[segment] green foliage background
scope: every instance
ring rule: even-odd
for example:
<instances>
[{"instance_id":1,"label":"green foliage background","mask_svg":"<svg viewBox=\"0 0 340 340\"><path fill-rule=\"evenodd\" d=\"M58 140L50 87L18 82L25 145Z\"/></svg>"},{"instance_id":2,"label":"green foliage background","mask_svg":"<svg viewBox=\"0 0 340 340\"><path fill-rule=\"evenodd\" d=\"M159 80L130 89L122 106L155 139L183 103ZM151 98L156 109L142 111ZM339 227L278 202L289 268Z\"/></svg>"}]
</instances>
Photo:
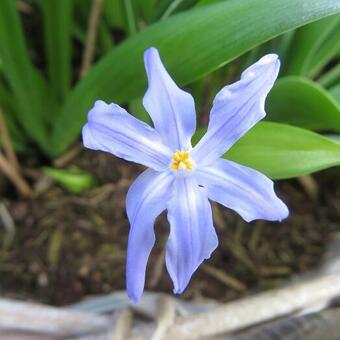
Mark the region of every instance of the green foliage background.
<instances>
[{"instance_id":1,"label":"green foliage background","mask_svg":"<svg viewBox=\"0 0 340 340\"><path fill-rule=\"evenodd\" d=\"M86 40L87 26L92 0L32 0L28 2L38 23L38 30L34 32L13 0L0 0L0 104L6 114L6 119L17 150L23 153L33 152L43 154L52 159L64 153L79 136L88 111L97 98L128 106L131 113L144 120L148 119L141 105L141 98L146 88L146 79L141 58L145 49L153 45L159 49L165 64L178 83L187 86L195 95L198 115L204 102L213 98L219 88L238 77L243 69L268 52L278 52L283 63L279 79L267 101L268 122L260 123L231 149L226 157L255 168L274 178L284 178L297 176L340 164L340 144L337 136L340 132L340 3L336 0L200 0L104 0L95 53L95 63L83 78L79 78L79 62ZM195 137L196 141L204 132L202 128ZM35 44L40 38L42 47Z\"/></svg>"}]
</instances>

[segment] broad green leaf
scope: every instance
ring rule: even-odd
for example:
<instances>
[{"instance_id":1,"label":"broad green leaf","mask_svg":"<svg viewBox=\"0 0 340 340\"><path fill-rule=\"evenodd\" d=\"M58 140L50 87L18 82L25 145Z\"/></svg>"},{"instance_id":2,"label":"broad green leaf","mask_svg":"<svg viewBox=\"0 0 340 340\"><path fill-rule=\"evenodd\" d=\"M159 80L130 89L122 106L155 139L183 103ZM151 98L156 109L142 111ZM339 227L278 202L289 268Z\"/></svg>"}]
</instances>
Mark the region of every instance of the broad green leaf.
<instances>
[{"instance_id":1,"label":"broad green leaf","mask_svg":"<svg viewBox=\"0 0 340 340\"><path fill-rule=\"evenodd\" d=\"M295 33L286 59L283 65L283 73L291 75L303 75L310 76L314 74L324 66L327 61L331 59L338 50L340 42L339 41L338 31L340 22L340 18L339 14L334 16L328 17L300 28Z\"/></svg>"},{"instance_id":2,"label":"broad green leaf","mask_svg":"<svg viewBox=\"0 0 340 340\"><path fill-rule=\"evenodd\" d=\"M267 110L267 119L278 122L288 123L294 125L317 131L335 131L340 132L340 107L325 89L315 82L303 77L288 76L278 80L268 96L266 104Z\"/></svg>"},{"instance_id":3,"label":"broad green leaf","mask_svg":"<svg viewBox=\"0 0 340 340\"><path fill-rule=\"evenodd\" d=\"M95 186L96 182L95 178L89 173L81 170L73 169L68 170L49 167L44 167L44 172L56 182L62 186L69 191L75 193L80 193Z\"/></svg>"},{"instance_id":4,"label":"broad green leaf","mask_svg":"<svg viewBox=\"0 0 340 340\"><path fill-rule=\"evenodd\" d=\"M280 179L296 177L308 174L340 164L340 145L333 141L316 133L303 129L284 124L268 122L263 122L258 124L237 142L224 156L225 158L258 170L273 179ZM194 137L196 143L203 135L205 130L201 129Z\"/></svg>"},{"instance_id":5,"label":"broad green leaf","mask_svg":"<svg viewBox=\"0 0 340 340\"><path fill-rule=\"evenodd\" d=\"M2 71L10 86L11 92L13 92L16 104L16 108L14 112L17 116L17 119L27 132L40 146L45 152L49 151L46 129L46 121L43 110L46 110L45 99L46 101L46 87L43 79L33 66L29 58L28 51L25 44L21 23L16 8L16 2L11 0L0 0L0 57L3 64Z\"/></svg>"},{"instance_id":6,"label":"broad green leaf","mask_svg":"<svg viewBox=\"0 0 340 340\"><path fill-rule=\"evenodd\" d=\"M230 0L227 1L187 11L155 24L127 40L103 58L83 79L69 96L57 122L53 138L55 155L60 154L72 141L79 132L86 119L86 112L91 106L96 98L121 103L141 95L146 89L146 80L142 64L142 58L144 50L153 45L158 48L167 67L176 80L181 84L187 84L218 68L254 47L289 30L334 13L340 10L340 2L336 0Z\"/></svg>"},{"instance_id":7,"label":"broad green leaf","mask_svg":"<svg viewBox=\"0 0 340 340\"><path fill-rule=\"evenodd\" d=\"M138 98L131 100L129 103L129 112L135 116L137 118L149 124L151 124L151 119L149 115L142 104L142 98Z\"/></svg>"},{"instance_id":8,"label":"broad green leaf","mask_svg":"<svg viewBox=\"0 0 340 340\"><path fill-rule=\"evenodd\" d=\"M45 43L45 51L47 59L48 73L49 79L54 93L58 101L61 102L69 90L71 81L71 42L72 18L73 0L45 0L41 2L43 15Z\"/></svg>"}]
</instances>

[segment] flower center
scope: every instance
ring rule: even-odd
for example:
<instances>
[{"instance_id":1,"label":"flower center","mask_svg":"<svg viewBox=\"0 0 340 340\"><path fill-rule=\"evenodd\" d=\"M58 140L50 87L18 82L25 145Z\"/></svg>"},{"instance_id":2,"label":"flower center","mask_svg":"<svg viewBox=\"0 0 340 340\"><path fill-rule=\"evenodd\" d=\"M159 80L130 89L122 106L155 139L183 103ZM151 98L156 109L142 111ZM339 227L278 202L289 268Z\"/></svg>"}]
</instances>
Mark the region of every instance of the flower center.
<instances>
[{"instance_id":1,"label":"flower center","mask_svg":"<svg viewBox=\"0 0 340 340\"><path fill-rule=\"evenodd\" d=\"M172 157L172 161L170 165L170 168L173 170L190 170L190 172L193 168L193 161L191 160L189 152L185 151L181 151L177 150L173 155Z\"/></svg>"}]
</instances>

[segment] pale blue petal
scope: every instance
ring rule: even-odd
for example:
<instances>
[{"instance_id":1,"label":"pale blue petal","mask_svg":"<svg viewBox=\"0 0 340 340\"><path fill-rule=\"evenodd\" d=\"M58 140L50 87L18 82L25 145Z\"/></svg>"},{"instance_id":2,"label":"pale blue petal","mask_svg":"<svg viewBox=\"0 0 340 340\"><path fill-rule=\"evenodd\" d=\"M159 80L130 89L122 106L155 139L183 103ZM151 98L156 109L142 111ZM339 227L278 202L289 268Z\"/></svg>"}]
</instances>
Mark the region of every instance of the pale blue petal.
<instances>
[{"instance_id":1,"label":"pale blue petal","mask_svg":"<svg viewBox=\"0 0 340 340\"><path fill-rule=\"evenodd\" d=\"M186 288L192 275L204 259L208 259L218 244L217 236L213 224L211 207L204 189L199 187L195 177L180 177L176 178L173 184L172 196L168 204L168 220L170 224L170 233L166 249L166 265L174 285L174 293L180 294Z\"/></svg>"},{"instance_id":2,"label":"pale blue petal","mask_svg":"<svg viewBox=\"0 0 340 340\"><path fill-rule=\"evenodd\" d=\"M135 181L129 189L126 200L127 213L130 224L130 230L128 242L126 276L126 280L128 296L135 302L138 302L144 290L145 278L145 272L148 258L155 241L155 238L153 225L156 218L165 208L171 192L170 187L173 177L169 172L159 172L149 169L141 174Z\"/></svg>"},{"instance_id":3,"label":"pale blue petal","mask_svg":"<svg viewBox=\"0 0 340 340\"><path fill-rule=\"evenodd\" d=\"M289 212L287 207L276 195L273 188L273 182L268 178L257 171L227 160L220 159L204 168L197 169L197 178L200 185L204 186L210 199L236 211L240 215L248 222L257 219L262 219L272 221L280 221L284 219L288 216Z\"/></svg>"},{"instance_id":4,"label":"pale blue petal","mask_svg":"<svg viewBox=\"0 0 340 340\"><path fill-rule=\"evenodd\" d=\"M192 155L196 162L200 164L208 164L221 156L241 137L259 121L265 116L264 104L266 96L272 87L277 77L279 71L280 63L277 55L270 54L265 56L242 73L241 80L231 85L224 87L217 95L214 100L213 106L210 115L210 119L207 132L193 150Z\"/></svg>"},{"instance_id":5,"label":"pale blue petal","mask_svg":"<svg viewBox=\"0 0 340 340\"><path fill-rule=\"evenodd\" d=\"M152 47L145 51L144 58L145 66L147 74L149 86L147 91L143 99L143 103L145 108L152 118L155 128L161 136L164 143L169 146L172 150L187 150L191 149L191 139L196 127L196 118L194 101L191 95L177 87L175 83L167 72L162 63L157 49Z\"/></svg>"},{"instance_id":6,"label":"pale blue petal","mask_svg":"<svg viewBox=\"0 0 340 340\"><path fill-rule=\"evenodd\" d=\"M106 151L118 157L150 167L156 170L162 170L168 168L171 158L171 152L169 148L163 144L159 135L155 130L143 122L135 118L122 108L115 104L107 104L102 101L97 101L92 109L88 112L88 122L83 128L82 134L85 147L96 150Z\"/></svg>"}]
</instances>

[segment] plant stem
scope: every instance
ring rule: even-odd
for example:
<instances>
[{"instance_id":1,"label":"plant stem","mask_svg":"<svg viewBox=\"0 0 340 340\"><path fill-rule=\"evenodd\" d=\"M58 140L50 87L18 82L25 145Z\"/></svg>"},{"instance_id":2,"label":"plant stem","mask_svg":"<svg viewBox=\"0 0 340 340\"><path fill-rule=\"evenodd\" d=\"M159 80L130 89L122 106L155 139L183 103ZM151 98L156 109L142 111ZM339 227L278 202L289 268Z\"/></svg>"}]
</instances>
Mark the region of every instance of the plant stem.
<instances>
[{"instance_id":1,"label":"plant stem","mask_svg":"<svg viewBox=\"0 0 340 340\"><path fill-rule=\"evenodd\" d=\"M3 154L0 152L0 169L12 182L18 190L21 195L25 197L29 197L32 196L32 192L29 186L23 178L15 167L11 165L9 161L5 158Z\"/></svg>"},{"instance_id":2,"label":"plant stem","mask_svg":"<svg viewBox=\"0 0 340 340\"><path fill-rule=\"evenodd\" d=\"M88 24L86 43L82 59L82 64L80 73L80 77L83 77L87 73L91 66L93 60L97 35L99 21L102 10L103 0L93 0L92 3L91 11Z\"/></svg>"}]
</instances>

